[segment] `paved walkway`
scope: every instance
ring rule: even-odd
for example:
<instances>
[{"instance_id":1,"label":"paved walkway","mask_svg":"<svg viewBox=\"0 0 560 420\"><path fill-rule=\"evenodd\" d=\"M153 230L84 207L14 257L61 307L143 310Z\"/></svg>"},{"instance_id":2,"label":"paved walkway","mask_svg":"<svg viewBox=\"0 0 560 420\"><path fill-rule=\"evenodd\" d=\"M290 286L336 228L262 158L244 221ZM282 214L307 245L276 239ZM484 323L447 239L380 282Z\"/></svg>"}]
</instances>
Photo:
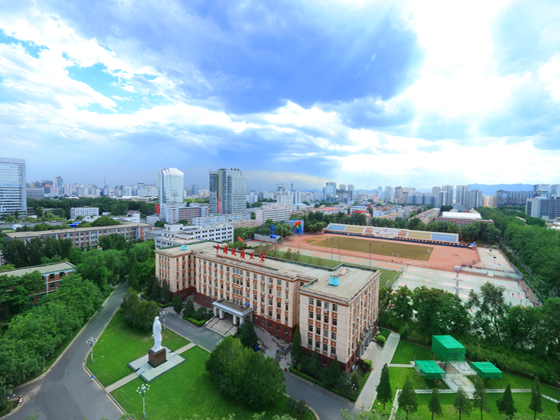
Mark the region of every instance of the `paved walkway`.
<instances>
[{"instance_id":1,"label":"paved walkway","mask_svg":"<svg viewBox=\"0 0 560 420\"><path fill-rule=\"evenodd\" d=\"M106 387L106 391L109 393L113 392L116 389L128 383L137 378L138 378L138 375L134 372L112 384Z\"/></svg>"},{"instance_id":2,"label":"paved walkway","mask_svg":"<svg viewBox=\"0 0 560 420\"><path fill-rule=\"evenodd\" d=\"M382 369L385 364L389 364L392 359L400 340L400 334L393 332L391 332L383 348L372 342L366 351L363 358L372 360L373 364L373 370L362 390L356 403L359 406L364 406L368 411L372 407L377 395L376 387L379 383ZM371 346L377 346L377 347L368 352ZM374 357L374 359L372 359L367 355Z\"/></svg>"}]
</instances>

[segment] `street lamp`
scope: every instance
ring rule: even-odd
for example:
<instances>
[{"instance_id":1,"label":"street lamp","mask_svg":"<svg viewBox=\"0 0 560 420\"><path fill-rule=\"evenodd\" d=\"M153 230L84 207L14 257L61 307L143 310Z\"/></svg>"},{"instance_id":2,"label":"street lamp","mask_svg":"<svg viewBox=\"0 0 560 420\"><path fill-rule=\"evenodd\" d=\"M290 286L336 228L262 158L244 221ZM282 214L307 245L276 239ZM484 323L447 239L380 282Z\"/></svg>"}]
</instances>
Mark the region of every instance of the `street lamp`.
<instances>
[{"instance_id":1,"label":"street lamp","mask_svg":"<svg viewBox=\"0 0 560 420\"><path fill-rule=\"evenodd\" d=\"M49 354L47 354L42 356L43 360L43 370L45 370L45 359L46 355L48 358Z\"/></svg>"},{"instance_id":2,"label":"street lamp","mask_svg":"<svg viewBox=\"0 0 560 420\"><path fill-rule=\"evenodd\" d=\"M14 397L17 395L14 393L10 392L8 395L7 399L9 400L10 404L10 413L12 410L12 397Z\"/></svg>"},{"instance_id":3,"label":"street lamp","mask_svg":"<svg viewBox=\"0 0 560 420\"><path fill-rule=\"evenodd\" d=\"M91 337L85 341L90 344L91 354L91 362L93 365L93 346L97 339L93 337Z\"/></svg>"},{"instance_id":4,"label":"street lamp","mask_svg":"<svg viewBox=\"0 0 560 420\"><path fill-rule=\"evenodd\" d=\"M162 310L161 313L163 321L163 331L165 331L165 320L166 314L169 312L166 310Z\"/></svg>"},{"instance_id":5,"label":"street lamp","mask_svg":"<svg viewBox=\"0 0 560 420\"><path fill-rule=\"evenodd\" d=\"M149 389L150 386L147 384L143 384L142 386L138 388L136 392L140 393L140 392L142 393L143 403L143 418L145 418L146 417L145 412L145 394Z\"/></svg>"}]
</instances>

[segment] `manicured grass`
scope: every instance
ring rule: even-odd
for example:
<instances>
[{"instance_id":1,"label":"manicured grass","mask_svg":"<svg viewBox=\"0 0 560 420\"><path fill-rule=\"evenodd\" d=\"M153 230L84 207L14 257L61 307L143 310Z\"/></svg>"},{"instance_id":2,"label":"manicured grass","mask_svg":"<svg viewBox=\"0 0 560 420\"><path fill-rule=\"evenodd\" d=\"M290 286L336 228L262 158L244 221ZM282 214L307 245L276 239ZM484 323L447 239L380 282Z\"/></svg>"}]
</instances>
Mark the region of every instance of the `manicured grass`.
<instances>
[{"instance_id":1,"label":"manicured grass","mask_svg":"<svg viewBox=\"0 0 560 420\"><path fill-rule=\"evenodd\" d=\"M331 248L333 244L340 249L341 249L369 254L371 247L371 253L374 254L387 256L390 260L394 253L400 255L395 258L402 258L427 261L431 254L433 247L428 247L415 245L405 244L397 242L388 242L360 239L340 236L342 237L330 238L320 241L314 242L312 246L317 246L327 248Z\"/></svg>"},{"instance_id":2,"label":"manicured grass","mask_svg":"<svg viewBox=\"0 0 560 420\"><path fill-rule=\"evenodd\" d=\"M312 265L316 265L320 264L321 267L327 266L328 268L332 268L337 267L341 263L338 261L336 261L325 258L319 258L311 256L304 255L300 255L298 262ZM285 259L285 251L278 251L277 258Z\"/></svg>"},{"instance_id":3,"label":"manicured grass","mask_svg":"<svg viewBox=\"0 0 560 420\"><path fill-rule=\"evenodd\" d=\"M401 340L400 340L392 360L391 359L391 364L407 364L414 360L434 360L435 355L430 349L420 346Z\"/></svg>"},{"instance_id":4,"label":"manicured grass","mask_svg":"<svg viewBox=\"0 0 560 420\"><path fill-rule=\"evenodd\" d=\"M383 328L380 327L378 330L378 335L381 335L387 339L389 336L391 332L390 330Z\"/></svg>"},{"instance_id":5,"label":"manicured grass","mask_svg":"<svg viewBox=\"0 0 560 420\"><path fill-rule=\"evenodd\" d=\"M484 380L485 387L491 389L505 389L509 383L512 389L530 389L534 382L533 380L509 373L505 372L504 371L502 379L490 379ZM558 400L560 400L560 389L549 386L542 383L540 385L541 394L542 393ZM475 377L469 377L472 382Z\"/></svg>"},{"instance_id":6,"label":"manicured grass","mask_svg":"<svg viewBox=\"0 0 560 420\"><path fill-rule=\"evenodd\" d=\"M254 411L239 403L223 396L214 385L205 369L205 362L209 357L209 353L199 347L194 347L181 355L187 360L172 370L150 382L150 388L146 395L146 418L157 420L176 420L188 418L198 413L202 418L219 419L233 413L238 420L253 418ZM127 412L133 414L136 419L142 418L142 396L135 391L142 385L142 380L138 378L111 393ZM282 399L275 407L263 408L257 412L266 411L266 419L270 420L275 415L288 414L286 407L286 399ZM315 420L309 409L303 420Z\"/></svg>"},{"instance_id":7,"label":"manicured grass","mask_svg":"<svg viewBox=\"0 0 560 420\"><path fill-rule=\"evenodd\" d=\"M144 332L131 327L124 322L122 308L116 312L116 313L94 347L94 363L90 365L90 356L88 356L87 366L101 383L105 386L110 385L122 378L133 372L126 364L142 356L147 354L149 349L153 346L152 332ZM176 350L188 344L189 341L167 329L162 334L162 345L166 346L172 350Z\"/></svg>"},{"instance_id":8,"label":"manicured grass","mask_svg":"<svg viewBox=\"0 0 560 420\"><path fill-rule=\"evenodd\" d=\"M531 398L531 394L516 394L512 394L515 408L518 410L514 418L522 414L529 415L533 418L533 412L528 408ZM442 405L444 419L458 419L458 412L453 408L453 403L457 394L440 394L440 401ZM486 420L504 420L504 415L499 414L497 409L496 402L501 396L501 394L487 394L491 412L489 413L484 413L483 418ZM431 419L431 413L428 409L428 403L431 395L417 395L418 407L418 412L416 414L425 419ZM552 414L558 414L555 403L543 398L542 401L543 409L543 413ZM470 418L480 419L480 409L473 409Z\"/></svg>"}]
</instances>

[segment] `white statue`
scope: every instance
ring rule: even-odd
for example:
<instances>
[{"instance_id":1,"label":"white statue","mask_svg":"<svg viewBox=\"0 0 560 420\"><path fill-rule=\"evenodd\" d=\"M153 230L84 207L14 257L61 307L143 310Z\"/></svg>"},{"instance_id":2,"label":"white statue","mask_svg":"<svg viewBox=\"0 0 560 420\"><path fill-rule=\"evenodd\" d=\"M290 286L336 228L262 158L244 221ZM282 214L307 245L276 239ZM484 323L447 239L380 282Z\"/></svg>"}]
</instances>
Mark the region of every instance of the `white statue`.
<instances>
[{"instance_id":1,"label":"white statue","mask_svg":"<svg viewBox=\"0 0 560 420\"><path fill-rule=\"evenodd\" d=\"M159 316L156 316L153 325L153 333L152 338L154 338L154 347L151 349L155 352L159 351L162 347L161 344L162 340L162 336L161 334L162 328L161 324L159 320Z\"/></svg>"}]
</instances>

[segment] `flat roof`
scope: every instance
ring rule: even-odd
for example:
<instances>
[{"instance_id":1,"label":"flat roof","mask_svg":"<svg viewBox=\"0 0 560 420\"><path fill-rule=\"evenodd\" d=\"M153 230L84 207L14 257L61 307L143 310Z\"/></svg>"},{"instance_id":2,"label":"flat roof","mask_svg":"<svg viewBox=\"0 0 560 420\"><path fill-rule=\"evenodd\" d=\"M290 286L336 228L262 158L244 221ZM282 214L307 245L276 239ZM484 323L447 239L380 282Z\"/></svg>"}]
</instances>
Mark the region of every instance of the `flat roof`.
<instances>
[{"instance_id":1,"label":"flat roof","mask_svg":"<svg viewBox=\"0 0 560 420\"><path fill-rule=\"evenodd\" d=\"M40 231L18 232L10 232L5 234L11 238L31 238L42 235L47 234L62 234L76 232L82 232L98 230L103 229L124 228L137 227L150 227L151 225L144 223L125 223L118 225L105 226L99 227L73 228L63 229L46 230Z\"/></svg>"},{"instance_id":2,"label":"flat roof","mask_svg":"<svg viewBox=\"0 0 560 420\"><path fill-rule=\"evenodd\" d=\"M333 272L320 270L323 272L316 274L317 280L304 286L303 291L315 292L340 298L350 300L372 280L376 273L365 270L343 266ZM331 276L338 276L340 285L336 286L330 284L329 280Z\"/></svg>"},{"instance_id":3,"label":"flat roof","mask_svg":"<svg viewBox=\"0 0 560 420\"><path fill-rule=\"evenodd\" d=\"M42 274L46 274L55 272L59 272L69 270L74 270L76 266L66 261L54 263L21 268L0 272L0 275L18 276L22 276L33 272L38 271Z\"/></svg>"},{"instance_id":4,"label":"flat roof","mask_svg":"<svg viewBox=\"0 0 560 420\"><path fill-rule=\"evenodd\" d=\"M480 213L472 213L452 212L444 212L438 217L441 218L459 219L478 220L482 220Z\"/></svg>"}]
</instances>

